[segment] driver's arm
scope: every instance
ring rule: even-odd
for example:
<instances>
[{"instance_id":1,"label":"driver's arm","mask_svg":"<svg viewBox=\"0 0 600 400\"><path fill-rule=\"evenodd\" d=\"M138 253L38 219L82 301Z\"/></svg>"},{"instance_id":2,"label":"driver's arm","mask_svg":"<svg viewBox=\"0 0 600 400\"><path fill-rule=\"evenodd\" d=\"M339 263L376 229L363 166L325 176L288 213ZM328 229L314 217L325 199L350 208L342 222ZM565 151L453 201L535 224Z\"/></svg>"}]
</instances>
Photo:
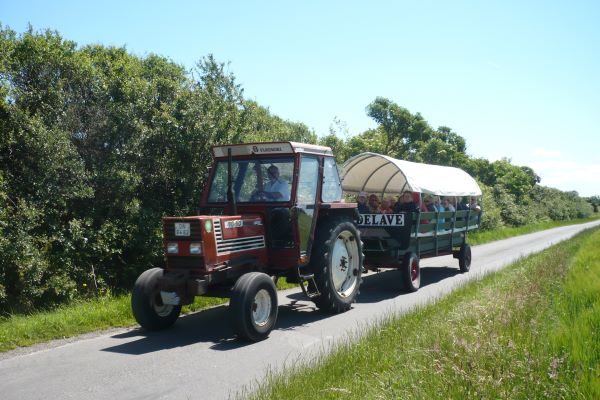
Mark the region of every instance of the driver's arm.
<instances>
[{"instance_id":1,"label":"driver's arm","mask_svg":"<svg viewBox=\"0 0 600 400\"><path fill-rule=\"evenodd\" d=\"M280 192L276 191L274 192L265 192L268 198L275 200L282 198L283 196Z\"/></svg>"}]
</instances>

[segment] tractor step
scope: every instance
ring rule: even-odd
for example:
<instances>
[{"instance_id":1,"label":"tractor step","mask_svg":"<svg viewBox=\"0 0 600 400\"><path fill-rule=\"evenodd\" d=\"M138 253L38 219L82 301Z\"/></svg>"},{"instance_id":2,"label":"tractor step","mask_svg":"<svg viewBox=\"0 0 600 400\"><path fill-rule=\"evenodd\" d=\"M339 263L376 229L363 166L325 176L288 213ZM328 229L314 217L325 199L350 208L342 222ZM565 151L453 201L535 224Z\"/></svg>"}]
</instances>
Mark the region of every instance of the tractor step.
<instances>
[{"instance_id":1,"label":"tractor step","mask_svg":"<svg viewBox=\"0 0 600 400\"><path fill-rule=\"evenodd\" d=\"M320 296L321 294L318 289L316 283L314 279L314 273L304 274L301 272L299 266L298 270L299 284L301 288L304 295L311 299ZM312 285L308 285L311 283L312 281ZM312 291L310 287L310 286L312 286Z\"/></svg>"}]
</instances>

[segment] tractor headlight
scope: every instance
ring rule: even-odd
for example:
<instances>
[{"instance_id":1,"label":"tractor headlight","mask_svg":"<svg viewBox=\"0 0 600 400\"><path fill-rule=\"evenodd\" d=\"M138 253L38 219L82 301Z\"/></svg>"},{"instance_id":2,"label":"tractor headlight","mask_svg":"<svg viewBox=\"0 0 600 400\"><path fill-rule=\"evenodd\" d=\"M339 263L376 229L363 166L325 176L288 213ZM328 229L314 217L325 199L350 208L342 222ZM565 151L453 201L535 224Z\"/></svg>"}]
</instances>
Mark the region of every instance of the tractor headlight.
<instances>
[{"instance_id":1,"label":"tractor headlight","mask_svg":"<svg viewBox=\"0 0 600 400\"><path fill-rule=\"evenodd\" d=\"M190 243L190 254L192 254L197 255L202 254L202 247L201 243Z\"/></svg>"},{"instance_id":2,"label":"tractor headlight","mask_svg":"<svg viewBox=\"0 0 600 400\"><path fill-rule=\"evenodd\" d=\"M167 246L167 253L170 254L178 254L178 243L168 243Z\"/></svg>"}]
</instances>

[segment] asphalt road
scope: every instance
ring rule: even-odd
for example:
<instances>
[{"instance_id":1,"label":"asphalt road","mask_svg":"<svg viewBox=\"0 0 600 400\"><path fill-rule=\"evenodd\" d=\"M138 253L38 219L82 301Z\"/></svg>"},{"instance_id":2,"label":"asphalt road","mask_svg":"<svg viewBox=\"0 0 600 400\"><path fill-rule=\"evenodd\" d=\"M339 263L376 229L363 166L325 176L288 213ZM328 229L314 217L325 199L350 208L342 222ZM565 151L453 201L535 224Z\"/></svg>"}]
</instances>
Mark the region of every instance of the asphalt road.
<instances>
[{"instance_id":1,"label":"asphalt road","mask_svg":"<svg viewBox=\"0 0 600 400\"><path fill-rule=\"evenodd\" d=\"M303 362L328 349L337 341L350 339L364 327L392 314L405 313L418 305L425 304L450 292L465 282L501 268L524 256L571 237L583 229L600 224L596 222L580 225L563 227L474 247L472 268L468 274L459 274L457 262L449 256L422 260L422 287L418 292L407 294L400 290L400 276L394 271L371 273L365 276L358 302L351 311L333 317L315 310L310 302L303 300L298 289L280 292L279 318L275 329L267 340L249 345L235 340L229 327L227 307L223 306L181 317L172 329L157 333L148 333L136 328L111 331L19 350L0 355L0 398L5 400L56 399L223 399L252 387L263 378L268 371L279 371L282 367Z\"/></svg>"}]
</instances>

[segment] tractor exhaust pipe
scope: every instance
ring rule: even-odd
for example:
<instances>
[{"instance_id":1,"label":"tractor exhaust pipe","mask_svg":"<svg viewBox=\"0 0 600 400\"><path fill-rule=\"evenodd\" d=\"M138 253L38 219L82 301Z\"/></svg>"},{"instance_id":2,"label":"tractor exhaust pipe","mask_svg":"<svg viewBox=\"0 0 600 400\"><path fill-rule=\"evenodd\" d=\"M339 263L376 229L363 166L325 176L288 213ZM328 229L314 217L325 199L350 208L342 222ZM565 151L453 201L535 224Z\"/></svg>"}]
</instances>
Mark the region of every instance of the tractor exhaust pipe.
<instances>
[{"instance_id":1,"label":"tractor exhaust pipe","mask_svg":"<svg viewBox=\"0 0 600 400\"><path fill-rule=\"evenodd\" d=\"M232 215L237 215L237 205L233 189L232 168L232 149L228 147L228 171L227 196L229 204L231 205L230 210Z\"/></svg>"}]
</instances>

